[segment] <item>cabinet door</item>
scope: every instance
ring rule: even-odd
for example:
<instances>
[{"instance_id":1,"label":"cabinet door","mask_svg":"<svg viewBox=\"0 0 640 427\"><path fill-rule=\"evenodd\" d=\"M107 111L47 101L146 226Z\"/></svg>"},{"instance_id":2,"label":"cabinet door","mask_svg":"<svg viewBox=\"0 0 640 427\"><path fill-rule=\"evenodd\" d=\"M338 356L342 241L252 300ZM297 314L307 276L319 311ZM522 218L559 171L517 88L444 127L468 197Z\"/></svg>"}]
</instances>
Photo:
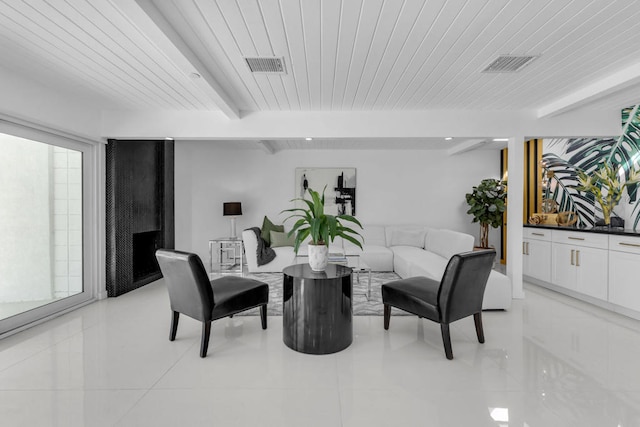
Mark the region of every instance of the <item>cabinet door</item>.
<instances>
[{"instance_id":1,"label":"cabinet door","mask_svg":"<svg viewBox=\"0 0 640 427\"><path fill-rule=\"evenodd\" d=\"M575 260L577 275L576 279L577 291L590 296L607 301L608 262L608 250L583 247L575 247Z\"/></svg>"},{"instance_id":2,"label":"cabinet door","mask_svg":"<svg viewBox=\"0 0 640 427\"><path fill-rule=\"evenodd\" d=\"M522 249L523 257L523 274L528 276L532 275L530 273L530 264L529 260L530 260L529 256L527 253L527 246L530 242L530 240L525 238L524 240L523 238L523 251Z\"/></svg>"},{"instance_id":3,"label":"cabinet door","mask_svg":"<svg viewBox=\"0 0 640 427\"><path fill-rule=\"evenodd\" d=\"M526 274L531 277L544 281L549 282L551 281L551 243L549 242L534 240L529 240L526 242L527 254L525 257L527 264Z\"/></svg>"},{"instance_id":4,"label":"cabinet door","mask_svg":"<svg viewBox=\"0 0 640 427\"><path fill-rule=\"evenodd\" d=\"M551 262L552 266L552 281L555 285L564 287L569 289L576 290L575 246L556 243L552 243L552 258Z\"/></svg>"},{"instance_id":5,"label":"cabinet door","mask_svg":"<svg viewBox=\"0 0 640 427\"><path fill-rule=\"evenodd\" d=\"M640 264L640 255L614 251L609 251L609 290L608 299L610 302L633 310L640 311L640 289L638 276L638 272Z\"/></svg>"}]
</instances>

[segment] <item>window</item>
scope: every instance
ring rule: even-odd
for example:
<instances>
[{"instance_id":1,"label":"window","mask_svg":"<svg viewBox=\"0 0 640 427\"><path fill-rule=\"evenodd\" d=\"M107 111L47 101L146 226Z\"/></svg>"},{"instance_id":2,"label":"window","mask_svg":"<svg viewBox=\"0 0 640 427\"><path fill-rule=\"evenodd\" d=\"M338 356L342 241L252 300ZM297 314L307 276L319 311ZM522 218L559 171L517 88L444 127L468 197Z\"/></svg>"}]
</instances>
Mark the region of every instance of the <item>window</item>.
<instances>
[{"instance_id":1,"label":"window","mask_svg":"<svg viewBox=\"0 0 640 427\"><path fill-rule=\"evenodd\" d=\"M92 286L87 286L87 269L88 263L85 231L88 230L84 213L86 205L84 178L87 174L85 156L92 149L72 142L53 144L0 133L0 334L92 298L94 294Z\"/></svg>"}]
</instances>

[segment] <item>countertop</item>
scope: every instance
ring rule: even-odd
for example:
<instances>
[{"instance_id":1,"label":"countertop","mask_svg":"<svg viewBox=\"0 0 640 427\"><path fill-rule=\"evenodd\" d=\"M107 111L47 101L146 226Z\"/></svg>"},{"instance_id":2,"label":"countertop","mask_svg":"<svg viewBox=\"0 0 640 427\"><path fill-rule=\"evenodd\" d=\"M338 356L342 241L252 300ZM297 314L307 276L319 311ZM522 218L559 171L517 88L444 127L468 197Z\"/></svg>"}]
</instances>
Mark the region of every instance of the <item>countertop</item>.
<instances>
[{"instance_id":1,"label":"countertop","mask_svg":"<svg viewBox=\"0 0 640 427\"><path fill-rule=\"evenodd\" d=\"M617 227L613 227L609 228L603 226L593 227L560 226L556 225L528 224L523 224L524 227L531 228L547 229L552 230L573 231L578 232L597 233L615 235L637 236L640 237L640 230L628 229Z\"/></svg>"}]
</instances>

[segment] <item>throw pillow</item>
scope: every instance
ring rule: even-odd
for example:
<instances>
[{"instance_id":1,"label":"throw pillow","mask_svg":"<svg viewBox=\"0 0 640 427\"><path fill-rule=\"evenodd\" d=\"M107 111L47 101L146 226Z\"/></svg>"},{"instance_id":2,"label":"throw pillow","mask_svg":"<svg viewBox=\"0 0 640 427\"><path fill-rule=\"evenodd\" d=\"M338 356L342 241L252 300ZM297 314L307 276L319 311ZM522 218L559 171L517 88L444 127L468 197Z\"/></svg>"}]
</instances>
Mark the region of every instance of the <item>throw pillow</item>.
<instances>
[{"instance_id":1,"label":"throw pillow","mask_svg":"<svg viewBox=\"0 0 640 427\"><path fill-rule=\"evenodd\" d=\"M284 225L275 225L269 220L267 216L265 216L263 222L261 230L261 236L268 246L272 245L271 244L271 240L270 233L271 231L284 232Z\"/></svg>"},{"instance_id":2,"label":"throw pillow","mask_svg":"<svg viewBox=\"0 0 640 427\"><path fill-rule=\"evenodd\" d=\"M424 246L425 232L422 230L393 230L391 238L391 246L410 246L414 247L423 248Z\"/></svg>"},{"instance_id":3,"label":"throw pillow","mask_svg":"<svg viewBox=\"0 0 640 427\"><path fill-rule=\"evenodd\" d=\"M271 246L273 248L277 247L288 246L293 247L295 244L295 234L292 234L289 238L287 232L280 232L271 230L270 234Z\"/></svg>"}]
</instances>

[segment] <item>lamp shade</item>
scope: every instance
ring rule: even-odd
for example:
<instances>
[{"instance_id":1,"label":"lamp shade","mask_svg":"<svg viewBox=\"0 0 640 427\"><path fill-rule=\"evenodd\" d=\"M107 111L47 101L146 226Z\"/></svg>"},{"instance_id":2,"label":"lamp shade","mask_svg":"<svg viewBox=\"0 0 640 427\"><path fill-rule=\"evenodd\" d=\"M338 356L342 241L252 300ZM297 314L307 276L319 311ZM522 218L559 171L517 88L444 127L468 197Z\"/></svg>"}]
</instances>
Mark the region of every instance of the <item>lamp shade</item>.
<instances>
[{"instance_id":1,"label":"lamp shade","mask_svg":"<svg viewBox=\"0 0 640 427\"><path fill-rule=\"evenodd\" d=\"M242 210L241 203L239 202L227 202L223 203L223 216L237 216L242 215Z\"/></svg>"}]
</instances>

